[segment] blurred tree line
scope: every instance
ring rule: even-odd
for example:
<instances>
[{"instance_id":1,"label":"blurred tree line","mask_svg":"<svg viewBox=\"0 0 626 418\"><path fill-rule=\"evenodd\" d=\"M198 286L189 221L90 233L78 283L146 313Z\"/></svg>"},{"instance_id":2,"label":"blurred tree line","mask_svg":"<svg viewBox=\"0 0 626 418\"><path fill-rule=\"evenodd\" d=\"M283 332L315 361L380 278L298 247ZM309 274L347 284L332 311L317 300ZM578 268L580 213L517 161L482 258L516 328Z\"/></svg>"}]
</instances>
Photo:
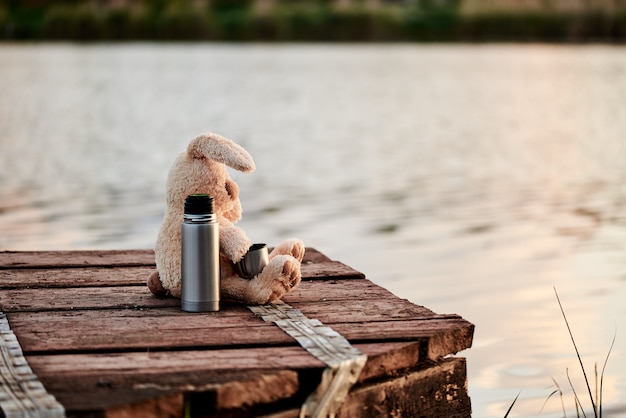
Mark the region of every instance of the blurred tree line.
<instances>
[{"instance_id":1,"label":"blurred tree line","mask_svg":"<svg viewBox=\"0 0 626 418\"><path fill-rule=\"evenodd\" d=\"M587 41L620 42L626 39L626 4L626 0L609 0L612 7L594 7L594 0L581 0L584 7L566 8L554 7L560 0L535 0L532 7L515 7L529 2L482 0L56 0L4 0L0 5L0 37L6 40L73 40L96 41L155 40L293 41L531 41L576 42Z\"/></svg>"}]
</instances>

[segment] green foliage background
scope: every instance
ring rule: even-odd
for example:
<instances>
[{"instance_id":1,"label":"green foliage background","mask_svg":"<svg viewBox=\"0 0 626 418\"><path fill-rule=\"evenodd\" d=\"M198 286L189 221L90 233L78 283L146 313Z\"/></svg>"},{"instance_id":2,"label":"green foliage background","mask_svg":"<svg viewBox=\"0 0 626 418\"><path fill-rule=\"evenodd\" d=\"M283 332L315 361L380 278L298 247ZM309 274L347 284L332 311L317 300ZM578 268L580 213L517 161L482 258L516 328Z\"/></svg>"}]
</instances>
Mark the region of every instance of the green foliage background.
<instances>
[{"instance_id":1,"label":"green foliage background","mask_svg":"<svg viewBox=\"0 0 626 418\"><path fill-rule=\"evenodd\" d=\"M60 1L38 0L22 1L6 0L0 6L0 38L7 40L63 40L96 41L153 40L284 41L480 41L621 42L626 39L626 8L618 7L609 11L599 9L559 11L546 6L544 10L485 9L479 13L465 13L460 0L419 0L402 2L382 3L377 7L368 7L365 2L353 1L346 7L329 0L276 0L263 7L251 0L138 0L123 2L84 0L64 0Z\"/></svg>"}]
</instances>

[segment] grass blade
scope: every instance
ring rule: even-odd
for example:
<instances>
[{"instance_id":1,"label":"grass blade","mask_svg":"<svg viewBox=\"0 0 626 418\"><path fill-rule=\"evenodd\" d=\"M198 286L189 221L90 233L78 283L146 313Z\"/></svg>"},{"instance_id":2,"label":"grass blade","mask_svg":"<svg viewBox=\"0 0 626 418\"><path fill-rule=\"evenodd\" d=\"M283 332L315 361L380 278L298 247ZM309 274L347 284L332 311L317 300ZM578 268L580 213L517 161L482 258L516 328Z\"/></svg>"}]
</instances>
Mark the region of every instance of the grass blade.
<instances>
[{"instance_id":1,"label":"grass blade","mask_svg":"<svg viewBox=\"0 0 626 418\"><path fill-rule=\"evenodd\" d=\"M548 395L543 404L539 412L540 413L542 412L550 398L554 395L561 392L557 389L556 389Z\"/></svg>"},{"instance_id":2,"label":"grass blade","mask_svg":"<svg viewBox=\"0 0 626 418\"><path fill-rule=\"evenodd\" d=\"M594 365L594 372L595 392L595 397L596 401L600 400L599 399L598 384L598 369L597 362L595 362ZM596 404L596 408L594 411L596 418L598 415L598 403L597 401Z\"/></svg>"},{"instance_id":3,"label":"grass blade","mask_svg":"<svg viewBox=\"0 0 626 418\"><path fill-rule=\"evenodd\" d=\"M599 415L600 418L602 417L602 403L603 383L603 379L605 371L606 366L610 355L612 351L616 338L617 330L616 330L606 357L603 365L600 377L600 388L599 397L598 401L600 410Z\"/></svg>"},{"instance_id":4,"label":"grass blade","mask_svg":"<svg viewBox=\"0 0 626 418\"><path fill-rule=\"evenodd\" d=\"M557 389L552 393L549 395L541 409L540 412L541 413L550 397L557 393L559 394L559 396L562 408L563 416L565 418L567 418L567 416L564 403L563 394L563 393L558 382L553 378L555 377L551 377L552 380Z\"/></svg>"},{"instance_id":5,"label":"grass blade","mask_svg":"<svg viewBox=\"0 0 626 418\"><path fill-rule=\"evenodd\" d=\"M507 411L504 416L504 418L507 418L509 414L512 409L518 398L521 393L521 391L520 391L515 398L509 407Z\"/></svg>"},{"instance_id":6,"label":"grass blade","mask_svg":"<svg viewBox=\"0 0 626 418\"><path fill-rule=\"evenodd\" d=\"M575 349L576 354L580 364L584 378L588 391L589 397L591 402L595 417L598 418L596 406L584 366L578 349L574 338L568 321L556 289L556 287L554 287L555 294L562 314L564 319L572 342Z\"/></svg>"},{"instance_id":7,"label":"grass blade","mask_svg":"<svg viewBox=\"0 0 626 418\"><path fill-rule=\"evenodd\" d=\"M569 370L570 369L566 368L566 375L569 383L574 395L575 404L577 413L577 416L580 417L579 410L579 408L585 418L586 418L586 415L582 406L580 402L580 400L573 385L573 384L569 375Z\"/></svg>"}]
</instances>

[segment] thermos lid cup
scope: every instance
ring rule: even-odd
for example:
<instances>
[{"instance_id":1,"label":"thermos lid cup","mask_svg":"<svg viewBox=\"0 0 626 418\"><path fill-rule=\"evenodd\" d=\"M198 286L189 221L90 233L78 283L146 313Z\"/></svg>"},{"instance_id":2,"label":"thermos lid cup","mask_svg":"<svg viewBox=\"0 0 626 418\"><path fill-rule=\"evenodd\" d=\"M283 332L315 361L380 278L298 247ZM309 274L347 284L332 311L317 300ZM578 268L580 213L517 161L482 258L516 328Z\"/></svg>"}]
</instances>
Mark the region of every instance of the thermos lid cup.
<instances>
[{"instance_id":1,"label":"thermos lid cup","mask_svg":"<svg viewBox=\"0 0 626 418\"><path fill-rule=\"evenodd\" d=\"M263 243L258 243L252 245L242 259L236 263L234 263L235 270L240 277L247 279L251 279L263 270L263 269L269 262L269 257L267 245Z\"/></svg>"}]
</instances>

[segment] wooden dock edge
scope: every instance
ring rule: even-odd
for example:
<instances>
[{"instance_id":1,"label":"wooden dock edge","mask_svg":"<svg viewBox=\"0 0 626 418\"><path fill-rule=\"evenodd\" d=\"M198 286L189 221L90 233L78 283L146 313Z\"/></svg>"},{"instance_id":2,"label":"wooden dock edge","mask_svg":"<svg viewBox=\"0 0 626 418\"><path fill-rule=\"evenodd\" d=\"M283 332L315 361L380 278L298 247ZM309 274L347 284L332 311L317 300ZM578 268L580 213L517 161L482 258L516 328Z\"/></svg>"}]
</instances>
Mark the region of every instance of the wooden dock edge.
<instances>
[{"instance_id":1,"label":"wooden dock edge","mask_svg":"<svg viewBox=\"0 0 626 418\"><path fill-rule=\"evenodd\" d=\"M407 371L400 377L391 377L355 386L350 392L337 413L337 417L345 418L378 417L415 417L422 416L431 417L464 418L471 417L471 402L468 392L466 358L446 358L425 368ZM294 405L293 398L288 404L284 401L297 392L290 392L299 384L293 380L297 376L284 376L282 371L280 375L274 376L273 384L292 381L293 385L286 385L284 398L265 403L263 407L249 405L247 410L237 403L237 399L249 396L250 385L244 385L223 389L215 395L223 400L234 399L233 407L203 412L201 407L195 409L193 416L209 416L217 418L253 416L264 418L300 418L300 405ZM134 404L110 408L103 414L108 418L147 418L178 417L187 405L207 402L207 395L194 392L186 392L159 396ZM281 410L280 405L292 404L291 408ZM279 410L281 412L264 412L272 409ZM272 380L272 376L268 376L264 380Z\"/></svg>"},{"instance_id":2,"label":"wooden dock edge","mask_svg":"<svg viewBox=\"0 0 626 418\"><path fill-rule=\"evenodd\" d=\"M144 278L154 267L154 253L150 250L116 251L0 252L0 305L16 328L16 336L24 342L27 361L46 387L61 400L72 402L67 416L138 417L176 417L188 413L192 416L286 418L299 416L302 403L319 382L324 365L294 345L282 333L243 314L243 309L231 306L208 323L202 323L199 316L185 316L180 313L175 300L154 298L146 292ZM288 303L331 326L368 356L366 366L337 413L339 418L396 416L449 417L471 417L465 358L449 356L472 346L474 326L457 315L441 315L397 297L366 279L364 274L309 247L302 266L303 282L299 288L285 297ZM164 318L187 327L203 326L205 333L196 343L183 342L177 329L168 327L158 340L143 331L149 318ZM122 338L108 339L98 337L97 329L105 327L114 337L119 329ZM236 336L232 349L219 340L226 335ZM55 324L63 335L54 335L49 332ZM223 368L225 363L234 365L234 369ZM152 375L162 374L156 381Z\"/></svg>"},{"instance_id":3,"label":"wooden dock edge","mask_svg":"<svg viewBox=\"0 0 626 418\"><path fill-rule=\"evenodd\" d=\"M427 367L408 371L400 377L390 377L386 379L355 386L349 394L337 414L340 418L383 417L430 417L467 418L471 417L471 402L468 392L466 358L446 358ZM262 415L263 418L299 418L299 408L295 408L287 411Z\"/></svg>"}]
</instances>

